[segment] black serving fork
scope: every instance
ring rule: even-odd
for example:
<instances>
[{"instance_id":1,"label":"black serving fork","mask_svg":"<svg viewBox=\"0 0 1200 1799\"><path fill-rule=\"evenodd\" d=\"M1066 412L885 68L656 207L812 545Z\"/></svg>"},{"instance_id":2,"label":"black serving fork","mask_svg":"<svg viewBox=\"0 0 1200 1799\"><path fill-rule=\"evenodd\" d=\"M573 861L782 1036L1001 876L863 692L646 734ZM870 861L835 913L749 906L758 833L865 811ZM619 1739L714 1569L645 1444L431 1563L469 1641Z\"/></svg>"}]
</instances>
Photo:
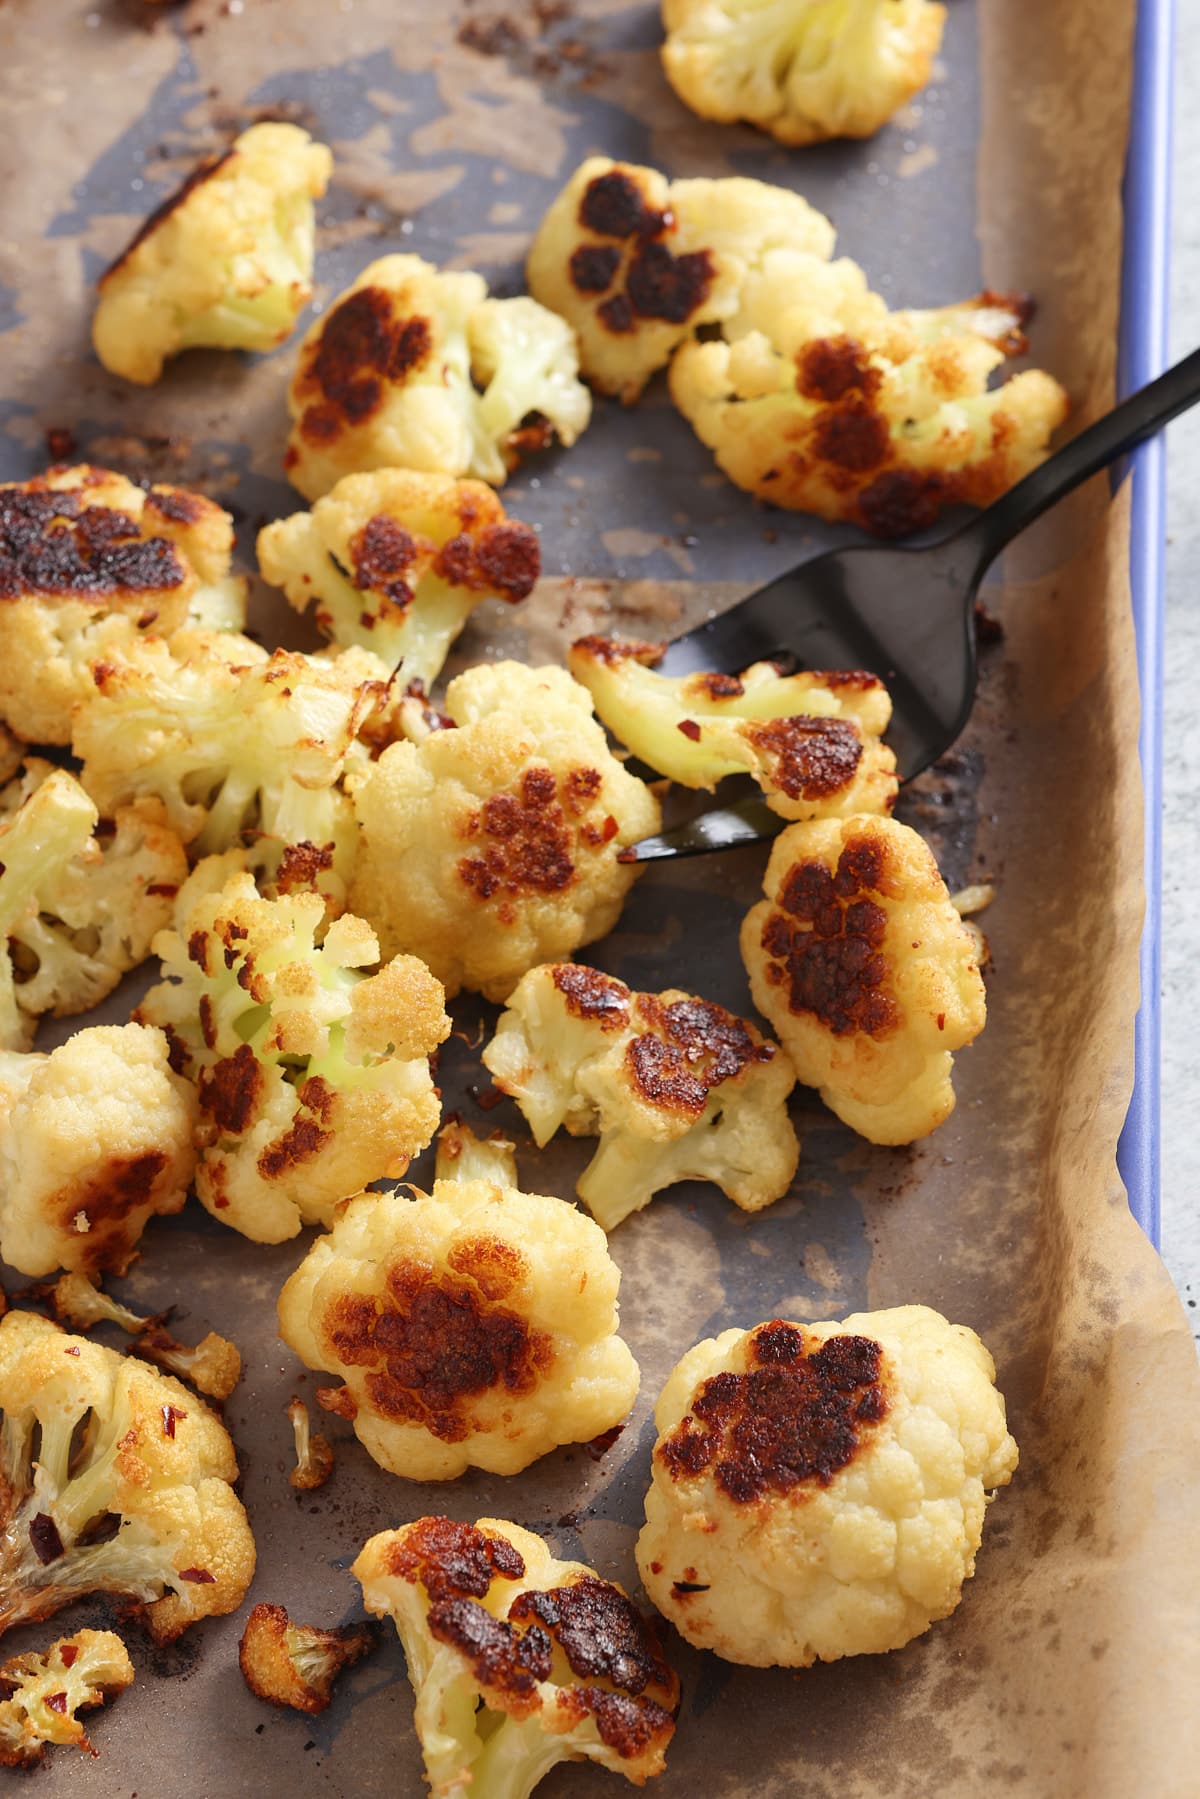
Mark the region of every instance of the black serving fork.
<instances>
[{"instance_id":1,"label":"black serving fork","mask_svg":"<svg viewBox=\"0 0 1200 1799\"><path fill-rule=\"evenodd\" d=\"M901 781L910 780L942 756L962 732L972 708L977 681L976 598L983 575L1002 550L1033 521L1075 488L1200 400L1200 349L1097 420L985 511L940 542L914 547L866 543L822 554L772 581L723 614L670 642L658 669L673 678L699 670L740 671L758 660L780 660L790 669L865 670L886 681L894 712L886 740L895 752ZM648 862L720 850L776 836L787 823L757 797L708 811L661 835L645 838L622 858Z\"/></svg>"}]
</instances>

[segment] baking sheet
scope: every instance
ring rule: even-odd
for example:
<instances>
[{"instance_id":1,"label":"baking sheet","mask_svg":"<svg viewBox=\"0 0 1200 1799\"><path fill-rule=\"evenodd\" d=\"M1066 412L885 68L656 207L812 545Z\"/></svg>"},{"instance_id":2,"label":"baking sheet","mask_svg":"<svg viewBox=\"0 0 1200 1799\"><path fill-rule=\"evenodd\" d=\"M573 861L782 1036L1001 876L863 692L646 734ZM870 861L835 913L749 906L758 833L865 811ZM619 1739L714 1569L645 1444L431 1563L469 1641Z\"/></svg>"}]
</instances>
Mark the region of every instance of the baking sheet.
<instances>
[{"instance_id":1,"label":"baking sheet","mask_svg":"<svg viewBox=\"0 0 1200 1799\"><path fill-rule=\"evenodd\" d=\"M1127 492L1111 506L1100 482L1022 543L996 607L1007 637L985 656L982 700L963 748L906 797L904 814L931 838L952 885L985 872L997 877L988 1031L958 1062L959 1110L934 1139L903 1152L863 1145L804 1095L795 1104L805 1146L795 1193L753 1220L704 1187L678 1188L615 1233L625 1333L643 1368L643 1391L630 1425L602 1459L568 1448L508 1482L478 1474L442 1488L412 1487L378 1471L344 1429L335 1478L315 1496L292 1493L286 1398L316 1386L274 1337L274 1297L302 1248L257 1249L198 1211L153 1225L125 1292L151 1309L184 1295L181 1335L221 1328L240 1343L248 1370L228 1409L261 1558L253 1593L320 1623L358 1610L346 1567L369 1532L430 1510L509 1516L630 1585L656 1393L676 1357L699 1336L772 1315L819 1318L918 1298L979 1329L995 1353L1023 1466L990 1513L978 1575L956 1617L901 1653L797 1673L739 1671L674 1643L686 1698L660 1792L899 1798L1002 1790L1024 1795L1195 1794L1197 1381L1190 1337L1165 1273L1129 1218L1112 1156L1129 1095L1142 881L1136 687L1128 593ZM376 255L399 247L487 272L499 292L519 290L521 251L545 204L580 157L595 150L652 161L676 174L745 172L798 187L837 222L841 243L896 303L940 302L986 284L1032 288L1042 303L1033 345L1089 416L1112 399L1133 0L955 3L937 81L879 140L787 155L747 130L710 128L683 112L658 75L656 6L582 0L540 28L529 0L505 8L520 41L507 57L469 52L456 33L488 8L385 0L191 0L145 31L136 3L12 0L1 12L0 239L3 473L21 476L42 463L46 428L71 428L83 454L139 474L196 482L238 512L247 548L260 521L298 504L279 478L290 351L262 360L193 353L148 394L121 387L87 357L90 282L191 161L264 112L298 118L335 147L338 178L322 212L319 304ZM548 578L530 606L481 620L467 653L548 655L597 622L645 630L691 622L839 535L805 519L764 512L721 479L658 386L635 412L605 405L576 449L529 464L505 492L511 512L541 527ZM54 1762L48 1791L225 1796L297 1783L338 1794L420 1789L409 1692L396 1642L348 1675L331 1710L315 1721L265 1710L241 1687L235 1618L203 1627L166 1653L132 1640L141 1680L92 1730L102 1759ZM614 936L588 954L640 986L695 986L726 1005L747 1005L735 926L757 891L761 851L648 872ZM475 1123L519 1123L473 1106L478 1060L457 1040L442 1065L446 1098ZM524 1185L567 1195L586 1144L521 1153ZM540 1791L597 1794L610 1775L568 1768ZM485 1009L469 999L454 1009L467 1038Z\"/></svg>"}]
</instances>

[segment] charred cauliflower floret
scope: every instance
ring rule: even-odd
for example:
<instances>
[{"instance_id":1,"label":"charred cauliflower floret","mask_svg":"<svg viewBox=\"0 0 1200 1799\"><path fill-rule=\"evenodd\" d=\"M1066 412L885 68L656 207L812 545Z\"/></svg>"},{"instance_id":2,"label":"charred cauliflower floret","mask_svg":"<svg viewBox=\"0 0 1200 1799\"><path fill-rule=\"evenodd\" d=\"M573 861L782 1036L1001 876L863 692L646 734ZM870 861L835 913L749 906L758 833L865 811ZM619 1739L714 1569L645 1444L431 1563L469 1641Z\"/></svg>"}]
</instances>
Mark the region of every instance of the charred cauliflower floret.
<instances>
[{"instance_id":1,"label":"charred cauliflower floret","mask_svg":"<svg viewBox=\"0 0 1200 1799\"><path fill-rule=\"evenodd\" d=\"M433 1515L371 1538L353 1565L368 1611L391 1617L403 1644L416 1701L415 1724L432 1793L442 1799L524 1799L560 1761L592 1760L638 1785L662 1772L679 1699L679 1684L654 1631L621 1589L584 1564L557 1561L538 1537L509 1522L484 1518L474 1526Z\"/></svg>"},{"instance_id":2,"label":"charred cauliflower floret","mask_svg":"<svg viewBox=\"0 0 1200 1799\"><path fill-rule=\"evenodd\" d=\"M575 335L562 319L527 297L490 299L482 276L468 271L441 271L414 255L390 255L370 264L311 328L303 341L288 397L293 424L284 465L292 482L308 499L316 499L350 473L398 467L454 477L470 475L499 486L525 450L543 448L555 437L569 447L589 424L591 399L579 380Z\"/></svg>"},{"instance_id":3,"label":"charred cauliflower floret","mask_svg":"<svg viewBox=\"0 0 1200 1799\"><path fill-rule=\"evenodd\" d=\"M138 1024L83 1029L48 1055L0 1052L0 1258L24 1274L41 1277L61 1268L78 1271L126 1270L150 1217L182 1209L195 1163L196 1101L189 1084L171 1071L165 1035Z\"/></svg>"},{"instance_id":4,"label":"charred cauliflower floret","mask_svg":"<svg viewBox=\"0 0 1200 1799\"><path fill-rule=\"evenodd\" d=\"M276 1706L287 1707L311 1715L325 1710L331 1702L333 1683L344 1668L352 1665L376 1648L378 1627L370 1622L328 1630L292 1622L284 1606L261 1602L252 1609L239 1644L239 1666L248 1687L255 1696Z\"/></svg>"},{"instance_id":5,"label":"charred cauliflower floret","mask_svg":"<svg viewBox=\"0 0 1200 1799\"><path fill-rule=\"evenodd\" d=\"M943 508L956 504L988 505L1044 460L1051 435L1067 416L1068 399L1058 383L1040 370L1021 372L989 392L988 378L1011 355L1026 349L1027 301L993 294L937 310L891 313L855 263L781 252L743 285L739 313L724 325L724 340L686 344L669 372L672 398L734 484L780 507L857 523L879 536L898 537L933 523Z\"/></svg>"},{"instance_id":6,"label":"charred cauliflower floret","mask_svg":"<svg viewBox=\"0 0 1200 1799\"><path fill-rule=\"evenodd\" d=\"M632 404L650 378L701 327L736 315L742 283L773 249L790 248L822 257L831 256L835 237L830 223L793 192L745 178L669 180L655 169L593 157L584 162L552 204L531 246L526 273L532 295L567 320L579 335L581 370L595 388Z\"/></svg>"},{"instance_id":7,"label":"charred cauliflower floret","mask_svg":"<svg viewBox=\"0 0 1200 1799\"><path fill-rule=\"evenodd\" d=\"M890 812L898 792L894 753L879 741L891 718L891 702L883 683L870 673L810 671L783 676L772 663L757 663L738 676L702 671L672 680L653 671L666 646L594 636L575 641L568 654L569 671L590 691L599 717L631 752L680 785L711 790L725 776L748 772L760 784L772 810L793 819Z\"/></svg>"},{"instance_id":8,"label":"charred cauliflower floret","mask_svg":"<svg viewBox=\"0 0 1200 1799\"><path fill-rule=\"evenodd\" d=\"M28 742L63 745L69 743L72 707L91 692L90 664L137 644L148 633L166 637L198 617L241 623L245 603L245 580L228 575L234 532L230 516L208 499L177 487L155 485L145 489L108 470L84 465L54 468L26 482L0 485L0 716L17 736Z\"/></svg>"},{"instance_id":9,"label":"charred cauliflower floret","mask_svg":"<svg viewBox=\"0 0 1200 1799\"><path fill-rule=\"evenodd\" d=\"M607 1231L668 1186L691 1179L712 1181L745 1210L757 1211L785 1194L796 1171L800 1149L785 1106L796 1077L788 1059L750 1024L718 1006L680 992L634 993L622 982L588 967L567 963L536 967L518 985L482 1058L500 1090L514 1097L541 1147L563 1126L573 1135L600 1137L598 1150L575 1189Z\"/></svg>"},{"instance_id":10,"label":"charred cauliflower floret","mask_svg":"<svg viewBox=\"0 0 1200 1799\"><path fill-rule=\"evenodd\" d=\"M279 649L269 656L247 638L194 633L169 645L156 641L95 669L93 694L76 713L72 746L83 763L80 780L104 811L144 796L156 797L195 858L245 845L248 861L267 891L287 893L302 885L316 887L336 910L343 904L358 836L349 800L339 784L356 746L357 731L386 693L387 671L374 658L355 648L328 660Z\"/></svg>"},{"instance_id":11,"label":"charred cauliflower floret","mask_svg":"<svg viewBox=\"0 0 1200 1799\"><path fill-rule=\"evenodd\" d=\"M223 154L197 166L178 191L149 216L127 248L101 279L92 335L95 352L107 370L144 386L158 381L165 360L188 348L205 347L266 351L285 340L311 295L314 251L314 200L324 195L332 169L332 153L296 125L267 121L248 128Z\"/></svg>"},{"instance_id":12,"label":"charred cauliflower floret","mask_svg":"<svg viewBox=\"0 0 1200 1799\"><path fill-rule=\"evenodd\" d=\"M336 644L371 650L406 683L432 684L473 608L488 598L518 603L531 592L541 568L537 533L508 517L493 491L483 483L395 468L346 477L310 511L268 525L258 537L258 555L264 579L282 589L298 613L312 605L319 629Z\"/></svg>"},{"instance_id":13,"label":"charred cauliflower floret","mask_svg":"<svg viewBox=\"0 0 1200 1799\"><path fill-rule=\"evenodd\" d=\"M75 777L40 760L29 761L23 776L0 791L0 1038L0 1047L17 1050L28 1046L40 1015L75 1015L98 1005L149 952L152 937L170 918L175 894L186 873L186 857L157 800L147 799L116 807L105 830L95 805Z\"/></svg>"},{"instance_id":14,"label":"charred cauliflower floret","mask_svg":"<svg viewBox=\"0 0 1200 1799\"><path fill-rule=\"evenodd\" d=\"M0 1630L47 1618L86 1593L103 1592L142 1602L150 1631L158 1642L171 1641L198 1618L231 1612L240 1605L253 1575L256 1551L244 1509L230 1486L239 1473L231 1439L217 1417L188 1388L139 1361L80 1338L29 1312L13 1311L0 1322Z\"/></svg>"},{"instance_id":15,"label":"charred cauliflower floret","mask_svg":"<svg viewBox=\"0 0 1200 1799\"><path fill-rule=\"evenodd\" d=\"M247 874L197 902L181 932L163 932L155 942L166 979L148 993L136 1016L166 1030L175 1065L197 1085L201 1117L196 1193L212 1215L258 1242L283 1242L309 1223L329 1223L337 1202L384 1175L400 1175L435 1134L440 1110L427 1059L450 1032L440 985L414 957L397 957L370 976L364 972L380 961L376 936L360 918L344 914L316 944L324 908L315 894L264 900Z\"/></svg>"},{"instance_id":16,"label":"charred cauliflower floret","mask_svg":"<svg viewBox=\"0 0 1200 1799\"><path fill-rule=\"evenodd\" d=\"M775 1321L699 1343L676 1365L658 1401L652 1483L636 1554L649 1598L688 1641L730 1660L756 1666L799 1666L900 1647L955 1610L979 1549L986 1505L1018 1465L991 1357L974 1332L923 1306L908 1306L810 1325Z\"/></svg>"},{"instance_id":17,"label":"charred cauliflower floret","mask_svg":"<svg viewBox=\"0 0 1200 1799\"><path fill-rule=\"evenodd\" d=\"M435 731L422 743L391 745L355 787L354 802L362 833L350 903L377 929L387 954L407 949L425 960L452 997L462 986L502 1001L530 966L569 954L613 928L636 871L618 860L618 850L657 830L661 812L652 792L614 759L585 690L563 670L505 662L475 666L450 684L445 705L455 728Z\"/></svg>"},{"instance_id":18,"label":"charred cauliflower floret","mask_svg":"<svg viewBox=\"0 0 1200 1799\"><path fill-rule=\"evenodd\" d=\"M986 1023L985 994L972 940L952 904L928 846L914 831L889 819L857 818L792 825L776 841L764 880L765 899L753 908L742 925L741 948L756 1004L776 1029L802 1083L814 1087L835 1114L870 1142L907 1144L935 1130L953 1111L952 1052L972 1042Z\"/></svg>"},{"instance_id":19,"label":"charred cauliflower floret","mask_svg":"<svg viewBox=\"0 0 1200 1799\"><path fill-rule=\"evenodd\" d=\"M941 43L946 8L929 0L663 0L663 22L667 35L661 54L666 75L680 99L702 117L722 122L749 121L791 147L831 138L872 136L927 82Z\"/></svg>"},{"instance_id":20,"label":"charred cauliflower floret","mask_svg":"<svg viewBox=\"0 0 1200 1799\"><path fill-rule=\"evenodd\" d=\"M9 1659L0 1665L0 1767L30 1766L43 1760L48 1745L70 1745L94 1754L77 1713L100 1706L133 1684L134 1670L122 1640L114 1632L85 1629L53 1643L46 1651L31 1651Z\"/></svg>"},{"instance_id":21,"label":"charred cauliflower floret","mask_svg":"<svg viewBox=\"0 0 1200 1799\"><path fill-rule=\"evenodd\" d=\"M348 1419L371 1457L393 1473L415 1480L451 1480L472 1466L512 1475L561 1444L588 1441L626 1419L640 1384L637 1363L617 1332L619 1273L598 1226L562 1200L524 1193L484 1180L436 1181L429 1195L373 1191L347 1204L286 1284L279 1299L279 1333L309 1367L340 1374L346 1386L321 1392L322 1402Z\"/></svg>"}]
</instances>

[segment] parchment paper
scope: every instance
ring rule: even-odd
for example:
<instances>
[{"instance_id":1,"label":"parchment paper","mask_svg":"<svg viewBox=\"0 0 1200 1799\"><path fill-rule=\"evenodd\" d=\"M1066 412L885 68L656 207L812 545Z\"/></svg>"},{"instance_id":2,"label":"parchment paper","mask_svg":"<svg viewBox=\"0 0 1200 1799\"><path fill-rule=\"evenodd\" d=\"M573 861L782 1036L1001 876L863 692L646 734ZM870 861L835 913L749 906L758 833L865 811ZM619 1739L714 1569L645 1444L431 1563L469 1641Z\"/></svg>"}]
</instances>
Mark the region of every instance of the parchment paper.
<instances>
[{"instance_id":1,"label":"parchment paper","mask_svg":"<svg viewBox=\"0 0 1200 1799\"><path fill-rule=\"evenodd\" d=\"M1006 637L985 654L980 704L961 748L905 797L903 815L929 835L951 884L991 874L989 1028L957 1065L958 1111L934 1138L905 1152L863 1145L803 1094L794 1107L805 1145L795 1193L751 1220L706 1187L676 1188L615 1233L625 1331L644 1372L635 1416L604 1457L565 1449L518 1477L414 1488L377 1470L341 1425L337 1473L319 1494L293 1494L285 1401L315 1385L274 1337L274 1298L304 1243L259 1250L192 1209L151 1229L124 1293L149 1308L181 1303L181 1335L221 1328L242 1346L248 1371L227 1409L261 1557L253 1593L322 1624L359 1613L347 1565L369 1533L432 1509L512 1517L637 1590L631 1551L647 1477L653 1400L669 1367L697 1337L778 1314L803 1319L919 1299L980 1330L994 1352L1023 1461L989 1514L978 1573L956 1615L902 1652L795 1673L739 1671L670 1640L686 1695L661 1792L873 1799L1011 1793L1025 1799L1192 1798L1197 1793L1198 1387L1191 1336L1162 1266L1129 1217L1113 1156L1131 1085L1142 857L1136 679L1127 576L1127 495L1099 482L1027 540L990 601ZM322 209L320 301L375 256L399 247L486 272L501 291L518 291L522 250L546 203L581 155L595 150L652 161L676 174L746 172L796 186L836 219L841 243L896 303L941 302L987 284L1030 288L1040 301L1033 351L1070 386L1081 419L1112 400L1133 0L955 0L937 81L879 140L787 155L748 130L707 127L680 108L657 71L657 6L609 0L507 7L508 52L485 56L457 41L463 22L493 23L496 9L400 0L192 0L169 11L118 0L11 0L0 12L0 419L3 474L22 477L43 463L45 430L71 428L82 454L141 475L195 482L237 510L248 552L257 523L299 504L279 479L289 348L266 360L193 353L147 394L107 378L86 352L91 282L143 214L200 155L264 112L299 118L336 148L336 186ZM477 622L464 654L550 655L594 624L662 628L694 620L840 534L757 506L726 484L657 385L635 412L601 404L589 435L569 454L531 463L506 492L510 511L541 526L548 578L530 606ZM234 1653L244 1614L199 1628L165 1654L130 1632L139 1683L91 1728L101 1759L56 1760L39 1791L178 1799L300 1789L344 1795L420 1791L409 1691L395 1640L351 1673L321 1719L267 1711L243 1689ZM734 938L765 858L752 852L649 872L595 960L641 986L686 985L734 1007L749 1004ZM479 1112L474 1024L493 1013L467 999L441 1073L448 1105L519 1132L524 1186L567 1195L588 1145L530 1149L513 1111ZM571 1767L540 1791L599 1794L611 1775ZM71 1625L110 1617L99 1601L71 1613ZM5 1654L47 1637L46 1629L6 1637ZM261 608L259 626L278 633L280 608Z\"/></svg>"}]
</instances>

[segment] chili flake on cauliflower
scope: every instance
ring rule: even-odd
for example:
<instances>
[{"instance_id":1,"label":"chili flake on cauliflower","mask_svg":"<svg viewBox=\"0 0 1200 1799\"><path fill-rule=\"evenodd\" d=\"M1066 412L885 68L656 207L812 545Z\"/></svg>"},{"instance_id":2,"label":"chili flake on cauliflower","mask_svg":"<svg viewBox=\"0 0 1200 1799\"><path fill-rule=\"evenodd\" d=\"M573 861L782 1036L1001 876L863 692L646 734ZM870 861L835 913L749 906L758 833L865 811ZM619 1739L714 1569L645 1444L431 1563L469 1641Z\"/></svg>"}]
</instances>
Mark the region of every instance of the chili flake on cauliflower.
<instances>
[{"instance_id":1,"label":"chili flake on cauliflower","mask_svg":"<svg viewBox=\"0 0 1200 1799\"><path fill-rule=\"evenodd\" d=\"M512 995L482 1059L500 1090L514 1097L541 1147L563 1126L574 1136L599 1135L600 1146L575 1188L604 1229L609 1231L663 1188L685 1180L711 1180L744 1210L757 1211L786 1193L796 1170L800 1149L785 1106L796 1077L788 1059L750 1024L720 1007L677 991L634 993L622 982L588 967L567 963L537 967L524 976Z\"/></svg>"},{"instance_id":2,"label":"chili flake on cauliflower","mask_svg":"<svg viewBox=\"0 0 1200 1799\"><path fill-rule=\"evenodd\" d=\"M727 123L745 119L789 146L802 146L833 137L870 137L927 83L942 40L946 7L931 0L680 0L663 0L663 23L667 34L661 55L666 75L680 99L702 117Z\"/></svg>"},{"instance_id":3,"label":"chili flake on cauliflower","mask_svg":"<svg viewBox=\"0 0 1200 1799\"><path fill-rule=\"evenodd\" d=\"M134 647L148 634L169 636L203 614L239 626L244 619L246 581L229 575L234 532L231 517L208 498L181 488L156 484L144 489L110 470L85 465L55 467L25 482L0 484L0 717L24 741L65 746L70 740L72 707L91 692L91 663Z\"/></svg>"},{"instance_id":4,"label":"chili flake on cauliflower","mask_svg":"<svg viewBox=\"0 0 1200 1799\"><path fill-rule=\"evenodd\" d=\"M328 1235L318 1239L279 1296L279 1334L309 1367L342 1375L343 1388L318 1390L323 1405L347 1418L372 1458L393 1473L414 1480L449 1480L471 1467L512 1475L561 1444L588 1441L626 1420L638 1393L639 1369L618 1331L617 1293L621 1276L598 1226L560 1199L519 1192L486 1179L436 1180L429 1195L396 1191L362 1193L340 1211Z\"/></svg>"},{"instance_id":5,"label":"chili flake on cauliflower","mask_svg":"<svg viewBox=\"0 0 1200 1799\"><path fill-rule=\"evenodd\" d=\"M294 124L264 121L249 128L224 153L197 166L178 191L146 219L127 248L101 279L92 335L96 354L107 370L144 386L158 381L165 360L188 348L205 347L267 351L285 340L311 295L315 231L313 201L324 194L333 168L331 151Z\"/></svg>"},{"instance_id":6,"label":"chili flake on cauliflower","mask_svg":"<svg viewBox=\"0 0 1200 1799\"><path fill-rule=\"evenodd\" d=\"M793 824L775 841L764 881L765 899L749 911L741 930L741 947L755 1003L776 1029L801 1082L819 1089L822 1100L850 1127L874 1143L904 1145L933 1131L953 1111L952 1052L970 1043L984 1027L987 1002L973 942L951 902L930 850L916 832L890 819L861 817Z\"/></svg>"},{"instance_id":7,"label":"chili flake on cauliflower","mask_svg":"<svg viewBox=\"0 0 1200 1799\"><path fill-rule=\"evenodd\" d=\"M317 625L335 644L371 650L390 668L402 667L402 680L428 689L440 672L451 645L476 605L489 598L515 603L529 596L540 572L539 538L529 526L508 519L495 493L483 483L401 469L386 469L345 477L309 511L270 524L258 536L258 555L264 579L282 589L298 613L312 604Z\"/></svg>"},{"instance_id":8,"label":"chili flake on cauliflower","mask_svg":"<svg viewBox=\"0 0 1200 1799\"><path fill-rule=\"evenodd\" d=\"M291 481L308 499L317 499L347 474L391 467L452 476L470 475L499 486L525 451L543 448L555 438L569 447L590 422L591 397L579 381L575 336L563 320L528 297L490 299L483 276L467 271L442 271L413 255L390 255L370 264L312 327L302 342L287 401L293 422L285 463Z\"/></svg>"},{"instance_id":9,"label":"chili flake on cauliflower","mask_svg":"<svg viewBox=\"0 0 1200 1799\"><path fill-rule=\"evenodd\" d=\"M770 252L783 247L808 252L818 258L832 255L835 234L829 222L792 191L745 178L669 180L656 169L595 157L585 160L551 205L533 242L526 267L533 297L568 321L578 334L582 373L600 391L632 404L647 382L700 327L728 319L738 311L740 287Z\"/></svg>"},{"instance_id":10,"label":"chili flake on cauliflower","mask_svg":"<svg viewBox=\"0 0 1200 1799\"><path fill-rule=\"evenodd\" d=\"M601 1579L588 1565L556 1560L539 1537L511 1523L486 1517L473 1526L433 1515L371 1538L352 1565L369 1612L392 1618L405 1650L416 1706L415 1722L430 1785L439 1799L525 1799L549 1770L562 1761L594 1761L638 1785L662 1772L679 1700L679 1684L654 1631L617 1584Z\"/></svg>"},{"instance_id":11,"label":"chili flake on cauliflower","mask_svg":"<svg viewBox=\"0 0 1200 1799\"><path fill-rule=\"evenodd\" d=\"M3 1767L29 1766L43 1761L48 1745L71 1745L95 1755L77 1712L99 1706L133 1684L134 1670L122 1640L113 1632L85 1629L51 1644L45 1651L29 1651L0 1663L0 1762Z\"/></svg>"},{"instance_id":12,"label":"chili flake on cauliflower","mask_svg":"<svg viewBox=\"0 0 1200 1799\"><path fill-rule=\"evenodd\" d=\"M762 788L771 809L790 819L891 812L898 792L894 753L879 741L891 718L891 702L883 682L863 671L809 671L783 676L772 662L757 663L737 676L703 670L672 680L653 671L666 646L594 636L577 640L568 652L569 671L590 691L599 717L632 753L680 785L711 790L722 777L749 772Z\"/></svg>"},{"instance_id":13,"label":"chili flake on cauliflower","mask_svg":"<svg viewBox=\"0 0 1200 1799\"><path fill-rule=\"evenodd\" d=\"M585 690L563 670L504 662L474 666L449 684L445 706L454 728L433 731L421 744L395 743L354 784L354 802L362 833L350 904L377 929L387 954L406 949L424 959L452 996L464 987L503 1001L523 972L540 962L564 956L612 929L637 870L618 861L618 850L657 830L661 812L653 793L614 759Z\"/></svg>"},{"instance_id":14,"label":"chili flake on cauliflower","mask_svg":"<svg viewBox=\"0 0 1200 1799\"><path fill-rule=\"evenodd\" d=\"M363 972L380 961L376 937L364 920L345 914L315 943L325 912L318 895L261 898L250 875L234 875L221 892L200 897L180 932L164 931L154 942L166 979L147 994L136 1016L167 1031L174 1065L197 1084L202 1149L196 1175L197 1197L215 1217L258 1242L283 1242L309 1223L329 1223L337 1203L374 1179L402 1173L433 1136L441 1113L428 1059L450 1030L440 985L414 957L396 957L371 976Z\"/></svg>"},{"instance_id":15,"label":"chili flake on cauliflower","mask_svg":"<svg viewBox=\"0 0 1200 1799\"><path fill-rule=\"evenodd\" d=\"M656 1406L657 1439L636 1561L650 1599L687 1640L731 1661L757 1666L797 1666L899 1648L956 1609L981 1543L985 1510L996 1488L1010 1481L1018 1460L990 1355L974 1332L923 1306L912 1305L810 1325L773 1320L748 1331L732 1329L691 1349L673 1369Z\"/></svg>"}]
</instances>

